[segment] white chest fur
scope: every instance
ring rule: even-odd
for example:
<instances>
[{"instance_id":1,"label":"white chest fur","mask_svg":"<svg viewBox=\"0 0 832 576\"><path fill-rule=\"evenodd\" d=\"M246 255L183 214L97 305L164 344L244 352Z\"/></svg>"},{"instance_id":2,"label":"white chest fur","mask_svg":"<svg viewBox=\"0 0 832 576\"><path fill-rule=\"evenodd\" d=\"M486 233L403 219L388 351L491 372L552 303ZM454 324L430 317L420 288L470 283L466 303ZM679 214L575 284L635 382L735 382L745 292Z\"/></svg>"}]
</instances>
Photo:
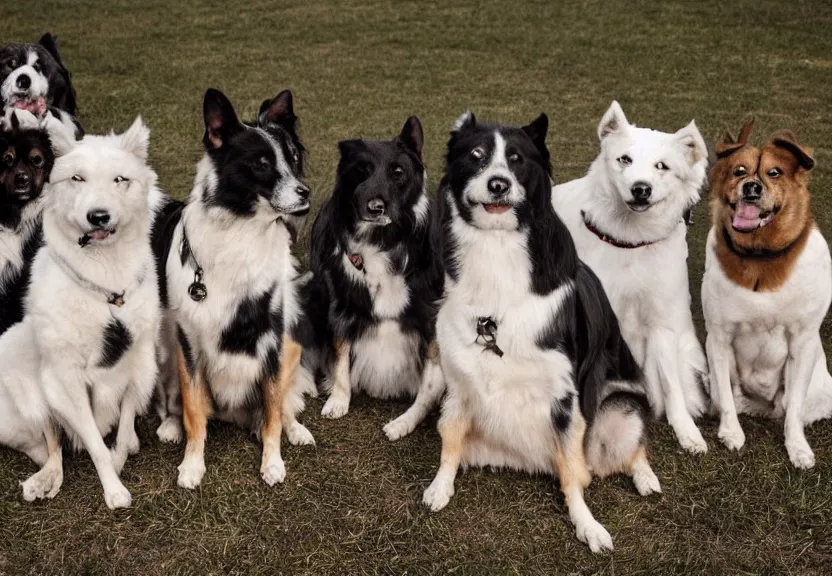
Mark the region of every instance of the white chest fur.
<instances>
[{"instance_id":1,"label":"white chest fur","mask_svg":"<svg viewBox=\"0 0 832 576\"><path fill-rule=\"evenodd\" d=\"M367 287L371 297L374 315L380 319L397 319L408 305L410 296L408 287L402 275L393 273L391 269L390 255L374 246L369 244L351 241L348 248L349 252L342 255L342 264L349 277L354 281ZM349 259L351 255L361 256L363 270L358 270Z\"/></svg>"}]
</instances>

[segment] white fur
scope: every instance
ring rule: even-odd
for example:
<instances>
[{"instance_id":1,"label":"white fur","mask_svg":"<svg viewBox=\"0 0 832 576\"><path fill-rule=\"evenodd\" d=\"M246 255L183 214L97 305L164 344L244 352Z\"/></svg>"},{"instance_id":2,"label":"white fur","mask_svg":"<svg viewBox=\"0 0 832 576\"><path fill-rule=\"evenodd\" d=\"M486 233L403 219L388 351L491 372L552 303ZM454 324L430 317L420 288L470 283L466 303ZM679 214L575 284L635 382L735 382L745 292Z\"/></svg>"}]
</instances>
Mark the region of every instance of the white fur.
<instances>
[{"instance_id":1,"label":"white fur","mask_svg":"<svg viewBox=\"0 0 832 576\"><path fill-rule=\"evenodd\" d=\"M729 449L739 450L746 440L736 414L743 413L778 418L785 416L785 443L791 462L798 468L814 467L815 457L805 437L804 426L832 415L832 377L829 373L820 335L820 327L832 301L832 261L827 243L818 229L813 230L788 279L777 292L756 292L737 285L728 279L715 255L716 232L711 228L706 245L706 261L702 289L703 310L708 334L707 343L712 401L720 416L719 437Z\"/></svg>"},{"instance_id":2,"label":"white fur","mask_svg":"<svg viewBox=\"0 0 832 576\"><path fill-rule=\"evenodd\" d=\"M691 300L688 283L686 226L682 221L683 210L698 201L707 165L707 149L693 122L674 134L639 128L628 123L619 105L614 101L597 128L602 148L585 177L552 188L553 204L559 216L569 228L580 257L599 277L620 323L622 334L644 372L651 406L656 417L666 415L681 445L690 452L706 452L707 446L693 419L704 412L706 400L698 378L706 372L705 357L696 335L690 309ZM634 212L626 205L632 198L630 187L638 181L652 185L651 208L641 213ZM633 244L654 241L651 245L631 249L619 248L603 241L585 226L581 211L586 212L595 228L618 240ZM633 160L628 167L618 161L625 153ZM668 166L669 171L656 168L659 161Z\"/></svg>"},{"instance_id":3,"label":"white fur","mask_svg":"<svg viewBox=\"0 0 832 576\"><path fill-rule=\"evenodd\" d=\"M104 488L105 500L109 508L128 506L132 497L117 477L127 457L139 448L134 426L135 415L142 413L150 401L156 376L155 354L160 314L155 268L149 244L150 214L157 196L156 175L130 143L147 140L149 133L139 120L123 135L88 136L57 160L45 191L44 234L46 245L35 258L25 320L0 338L0 355L10 354L23 359L10 379L5 372L0 381L9 426L32 430L31 442L42 444L51 429L50 419L59 423L75 442L90 453ZM132 345L112 368L99 367L105 326L114 318L124 323L132 336ZM53 497L60 486L60 447L50 455L44 469L24 484L25 498ZM78 239L88 228L83 217L90 208L109 210L117 231L107 239L79 248ZM81 283L77 278L114 292L125 291L123 307L108 305L106 296ZM118 424L115 449L107 450L102 437ZM16 409L10 411L6 398L13 398ZM83 175L84 182L72 181L72 176ZM119 175L128 181L115 183ZM1 430L3 444L9 442Z\"/></svg>"},{"instance_id":4,"label":"white fur","mask_svg":"<svg viewBox=\"0 0 832 576\"><path fill-rule=\"evenodd\" d=\"M26 64L21 65L9 74L0 87L0 97L2 97L2 101L8 105L13 104L24 92L24 97L34 99L47 96L49 86L48 80L42 73L35 70L34 66L38 60L38 55L36 51L30 50L27 55L27 60ZM18 78L23 75L29 76L31 82L30 87L24 91L19 90L16 83Z\"/></svg>"}]
</instances>

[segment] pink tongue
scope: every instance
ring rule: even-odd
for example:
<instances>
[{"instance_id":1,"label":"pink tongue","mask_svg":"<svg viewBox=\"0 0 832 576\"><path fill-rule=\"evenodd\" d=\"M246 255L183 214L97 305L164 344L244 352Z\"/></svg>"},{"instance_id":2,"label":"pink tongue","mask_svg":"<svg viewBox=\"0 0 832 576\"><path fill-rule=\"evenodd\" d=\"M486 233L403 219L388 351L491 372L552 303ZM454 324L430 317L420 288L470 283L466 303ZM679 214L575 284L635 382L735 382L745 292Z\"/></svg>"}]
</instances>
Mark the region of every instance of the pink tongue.
<instances>
[{"instance_id":1,"label":"pink tongue","mask_svg":"<svg viewBox=\"0 0 832 576\"><path fill-rule=\"evenodd\" d=\"M46 110L46 103L44 97L39 97L36 101L24 100L17 100L13 105L14 108L28 111L38 116L40 116L44 114Z\"/></svg>"},{"instance_id":2,"label":"pink tongue","mask_svg":"<svg viewBox=\"0 0 832 576\"><path fill-rule=\"evenodd\" d=\"M98 240L102 240L106 238L110 235L110 232L105 230L94 230L88 235L93 239Z\"/></svg>"},{"instance_id":3,"label":"pink tongue","mask_svg":"<svg viewBox=\"0 0 832 576\"><path fill-rule=\"evenodd\" d=\"M732 222L734 228L742 230L755 229L761 224L760 213L760 208L757 206L746 204L742 202L738 202Z\"/></svg>"}]
</instances>

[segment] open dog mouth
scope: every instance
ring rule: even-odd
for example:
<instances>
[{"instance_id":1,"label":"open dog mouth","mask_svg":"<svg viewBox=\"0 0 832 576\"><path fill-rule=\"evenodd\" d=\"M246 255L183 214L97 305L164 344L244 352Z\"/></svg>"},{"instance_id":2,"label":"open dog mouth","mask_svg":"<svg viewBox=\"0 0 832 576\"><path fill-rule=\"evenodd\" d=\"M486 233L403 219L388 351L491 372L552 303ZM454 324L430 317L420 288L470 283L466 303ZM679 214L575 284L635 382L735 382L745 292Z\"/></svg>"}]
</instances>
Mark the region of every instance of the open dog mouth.
<instances>
[{"instance_id":1,"label":"open dog mouth","mask_svg":"<svg viewBox=\"0 0 832 576\"><path fill-rule=\"evenodd\" d=\"M45 98L43 96L31 97L28 93L16 94L12 96L10 104L12 108L28 111L38 117L42 117L46 113L47 105Z\"/></svg>"},{"instance_id":2,"label":"open dog mouth","mask_svg":"<svg viewBox=\"0 0 832 576\"><path fill-rule=\"evenodd\" d=\"M760 206L746 203L741 200L736 203L728 203L734 212L732 219L732 225L733 229L739 232L752 232L767 225L772 221L779 208L767 211L763 211Z\"/></svg>"},{"instance_id":3,"label":"open dog mouth","mask_svg":"<svg viewBox=\"0 0 832 576\"><path fill-rule=\"evenodd\" d=\"M644 203L636 202L627 202L627 205L630 210L634 212L641 213L646 211L650 209L654 204L648 202Z\"/></svg>"},{"instance_id":4,"label":"open dog mouth","mask_svg":"<svg viewBox=\"0 0 832 576\"><path fill-rule=\"evenodd\" d=\"M101 242L105 240L116 233L116 228L94 228L84 233L78 240L79 246L84 247L94 241L97 242Z\"/></svg>"},{"instance_id":5,"label":"open dog mouth","mask_svg":"<svg viewBox=\"0 0 832 576\"><path fill-rule=\"evenodd\" d=\"M489 203L491 204L483 203L482 205L485 211L491 214L502 214L510 210L513 206L512 204L504 202L500 202L496 203Z\"/></svg>"}]
</instances>

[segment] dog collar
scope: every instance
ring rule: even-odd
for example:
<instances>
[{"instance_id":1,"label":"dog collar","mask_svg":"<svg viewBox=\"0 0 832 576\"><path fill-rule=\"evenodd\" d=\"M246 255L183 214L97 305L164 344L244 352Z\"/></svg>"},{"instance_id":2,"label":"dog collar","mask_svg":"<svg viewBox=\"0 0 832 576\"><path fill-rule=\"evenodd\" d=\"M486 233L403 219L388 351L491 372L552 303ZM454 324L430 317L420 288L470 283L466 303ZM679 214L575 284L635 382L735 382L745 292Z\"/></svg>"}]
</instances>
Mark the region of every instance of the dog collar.
<instances>
[{"instance_id":1,"label":"dog collar","mask_svg":"<svg viewBox=\"0 0 832 576\"><path fill-rule=\"evenodd\" d=\"M761 248L749 249L739 247L735 245L727 228L723 226L722 230L725 243L729 250L741 258L764 260L774 260L788 253L800 239L801 234L798 238L784 248L777 250L770 250Z\"/></svg>"},{"instance_id":2,"label":"dog collar","mask_svg":"<svg viewBox=\"0 0 832 576\"><path fill-rule=\"evenodd\" d=\"M191 299L196 302L202 302L207 296L207 288L203 281L204 271L196 259L188 239L184 221L183 220L182 228L181 259L192 264L194 271L194 279L188 288L188 293Z\"/></svg>"},{"instance_id":3,"label":"dog collar","mask_svg":"<svg viewBox=\"0 0 832 576\"><path fill-rule=\"evenodd\" d=\"M364 271L364 263L362 255L355 253L357 254L348 254L348 258L351 264L359 271Z\"/></svg>"},{"instance_id":4,"label":"dog collar","mask_svg":"<svg viewBox=\"0 0 832 576\"><path fill-rule=\"evenodd\" d=\"M659 241L650 241L638 243L630 243L618 240L602 232L592 224L588 216L585 211L581 210L581 215L584 223L587 229L594 234L601 240L615 247L625 249L633 249L648 246L654 244Z\"/></svg>"},{"instance_id":5,"label":"dog collar","mask_svg":"<svg viewBox=\"0 0 832 576\"><path fill-rule=\"evenodd\" d=\"M126 303L125 299L126 289L119 292L112 291L99 285L94 283L81 275L76 271L61 257L53 251L50 251L50 256L69 277L80 286L89 291L98 293L105 297L108 304L118 307L122 307ZM146 267L143 267L138 277L137 286L143 283L146 273Z\"/></svg>"}]
</instances>

